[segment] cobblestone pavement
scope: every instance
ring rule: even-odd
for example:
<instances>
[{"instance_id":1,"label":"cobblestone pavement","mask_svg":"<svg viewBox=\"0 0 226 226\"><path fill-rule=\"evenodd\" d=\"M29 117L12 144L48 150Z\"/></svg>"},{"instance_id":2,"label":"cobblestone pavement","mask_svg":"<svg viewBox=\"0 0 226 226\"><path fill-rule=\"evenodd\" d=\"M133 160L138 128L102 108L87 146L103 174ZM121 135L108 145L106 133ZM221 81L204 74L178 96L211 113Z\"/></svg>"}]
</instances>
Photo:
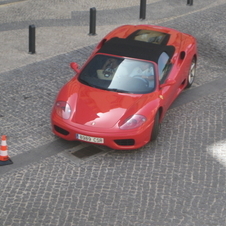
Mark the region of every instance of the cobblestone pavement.
<instances>
[{"instance_id":1,"label":"cobblestone pavement","mask_svg":"<svg viewBox=\"0 0 226 226\"><path fill-rule=\"evenodd\" d=\"M194 1L193 6L187 6L185 0L147 0L147 12L145 20L139 21L139 1L84 0L80 2L71 0L34 0L14 1L0 1L0 42L1 46L0 65L0 135L6 134L8 138L9 153L14 164L0 167L0 225L7 226L106 226L226 226L226 127L226 97L225 64L226 4L225 0ZM103 147L86 145L79 142L67 142L57 138L51 132L49 119L52 104L59 88L74 75L68 65L73 60L82 65L100 39L113 28L125 23L130 24L150 23L174 28L193 35L197 38L199 53L197 76L194 86L179 97L168 112L162 124L162 128L157 141L148 144L142 148L131 151L116 151ZM36 24L37 45L37 53L32 55L28 54L27 34L29 24ZM97 36L89 36L89 7L97 7ZM92 151L101 150L94 155L86 156L77 155L88 149Z\"/></svg>"}]
</instances>

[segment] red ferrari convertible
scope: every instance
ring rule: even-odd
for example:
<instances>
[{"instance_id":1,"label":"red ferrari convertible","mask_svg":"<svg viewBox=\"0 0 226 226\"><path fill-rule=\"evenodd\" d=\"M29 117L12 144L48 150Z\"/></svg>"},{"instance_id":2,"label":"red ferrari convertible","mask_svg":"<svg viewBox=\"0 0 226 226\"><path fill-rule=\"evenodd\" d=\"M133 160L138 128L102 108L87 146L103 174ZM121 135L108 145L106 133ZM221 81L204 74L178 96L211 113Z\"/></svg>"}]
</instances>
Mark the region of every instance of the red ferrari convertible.
<instances>
[{"instance_id":1,"label":"red ferrari convertible","mask_svg":"<svg viewBox=\"0 0 226 226\"><path fill-rule=\"evenodd\" d=\"M195 77L197 57L197 44L195 38L188 34L182 33L176 30L159 26L145 25L127 25L117 28L104 37L94 50L84 66L80 69L76 63L70 63L76 74L68 83L63 86L58 95L52 110L51 119L53 132L58 136L67 140L76 140L104 145L114 149L134 149L139 148L151 141L155 140L158 135L161 123L167 110L178 95L186 88L191 86Z\"/></svg>"}]
</instances>

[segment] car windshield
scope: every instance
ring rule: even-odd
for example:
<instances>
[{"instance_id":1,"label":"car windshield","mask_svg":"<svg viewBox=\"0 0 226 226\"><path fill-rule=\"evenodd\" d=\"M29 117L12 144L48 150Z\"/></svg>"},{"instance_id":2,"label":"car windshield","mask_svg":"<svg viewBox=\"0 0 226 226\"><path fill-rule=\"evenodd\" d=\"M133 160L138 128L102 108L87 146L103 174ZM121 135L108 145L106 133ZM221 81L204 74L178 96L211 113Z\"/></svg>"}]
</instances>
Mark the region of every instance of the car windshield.
<instances>
[{"instance_id":1,"label":"car windshield","mask_svg":"<svg viewBox=\"0 0 226 226\"><path fill-rule=\"evenodd\" d=\"M132 59L118 57L114 57L107 55L98 54L89 62L81 72L79 77L79 81L84 84L101 89L118 92L141 94L148 93L152 92L155 88L156 81L155 80L155 74L154 65L152 62Z\"/></svg>"}]
</instances>

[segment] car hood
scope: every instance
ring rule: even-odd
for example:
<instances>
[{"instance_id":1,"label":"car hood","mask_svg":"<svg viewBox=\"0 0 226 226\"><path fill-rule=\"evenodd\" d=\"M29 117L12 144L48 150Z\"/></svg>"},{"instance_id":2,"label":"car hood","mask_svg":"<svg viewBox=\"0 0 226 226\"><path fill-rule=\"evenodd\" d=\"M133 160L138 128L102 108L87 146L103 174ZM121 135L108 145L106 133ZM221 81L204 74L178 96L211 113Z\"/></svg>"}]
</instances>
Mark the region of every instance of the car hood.
<instances>
[{"instance_id":1,"label":"car hood","mask_svg":"<svg viewBox=\"0 0 226 226\"><path fill-rule=\"evenodd\" d=\"M62 100L63 99L69 103L72 112L70 120L73 124L74 123L87 126L102 128L111 128L115 126L120 120L124 120L134 114L139 112L146 104L150 102L150 95L154 98L155 94L133 94L112 92L106 90L102 90L84 85L80 83L77 80L73 82L69 82L61 91L58 100ZM65 98L61 98L62 95Z\"/></svg>"}]
</instances>

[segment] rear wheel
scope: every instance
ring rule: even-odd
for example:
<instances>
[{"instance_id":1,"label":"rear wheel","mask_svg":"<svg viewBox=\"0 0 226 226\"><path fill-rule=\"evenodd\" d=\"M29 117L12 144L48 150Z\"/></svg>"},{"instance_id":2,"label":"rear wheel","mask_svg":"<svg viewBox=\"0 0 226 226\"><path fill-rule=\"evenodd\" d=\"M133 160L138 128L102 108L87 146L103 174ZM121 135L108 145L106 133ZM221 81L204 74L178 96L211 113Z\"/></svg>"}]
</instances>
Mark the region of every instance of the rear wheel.
<instances>
[{"instance_id":1,"label":"rear wheel","mask_svg":"<svg viewBox=\"0 0 226 226\"><path fill-rule=\"evenodd\" d=\"M187 80L188 81L187 84L186 88L190 88L194 81L196 74L196 60L197 59L193 58L191 64Z\"/></svg>"},{"instance_id":2,"label":"rear wheel","mask_svg":"<svg viewBox=\"0 0 226 226\"><path fill-rule=\"evenodd\" d=\"M153 141L157 139L160 129L160 125L159 118L160 120L160 115L159 111L158 111L155 116L154 123L152 130L151 137L150 141Z\"/></svg>"}]
</instances>

